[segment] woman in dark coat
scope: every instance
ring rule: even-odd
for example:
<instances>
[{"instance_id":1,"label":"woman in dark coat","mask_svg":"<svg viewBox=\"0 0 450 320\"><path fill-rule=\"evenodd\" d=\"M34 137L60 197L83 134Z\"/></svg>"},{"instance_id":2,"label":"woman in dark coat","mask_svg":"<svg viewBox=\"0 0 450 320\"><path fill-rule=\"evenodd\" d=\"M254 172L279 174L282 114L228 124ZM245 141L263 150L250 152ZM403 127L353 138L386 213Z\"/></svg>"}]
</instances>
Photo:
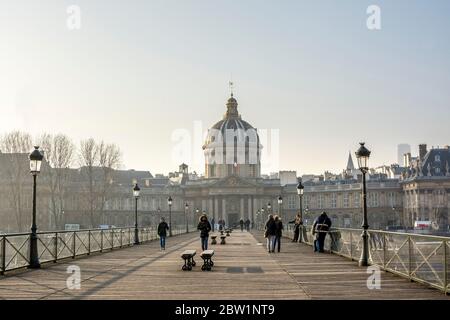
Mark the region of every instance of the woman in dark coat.
<instances>
[{"instance_id":1,"label":"woman in dark coat","mask_svg":"<svg viewBox=\"0 0 450 320\"><path fill-rule=\"evenodd\" d=\"M281 241L283 226L282 222L280 217L276 215L274 218L275 230L275 237L273 249L275 250L276 245L277 247L277 251L280 252L281 245Z\"/></svg>"},{"instance_id":2,"label":"woman in dark coat","mask_svg":"<svg viewBox=\"0 0 450 320\"><path fill-rule=\"evenodd\" d=\"M265 229L265 236L267 239L267 249L269 253L274 252L274 244L276 232L276 227L273 215L269 214L267 222L266 220Z\"/></svg>"},{"instance_id":3,"label":"woman in dark coat","mask_svg":"<svg viewBox=\"0 0 450 320\"><path fill-rule=\"evenodd\" d=\"M211 231L211 226L207 218L206 214L204 214L200 217L199 222L197 228L200 232L201 243L202 245L202 251L207 250L208 246L209 231Z\"/></svg>"}]
</instances>

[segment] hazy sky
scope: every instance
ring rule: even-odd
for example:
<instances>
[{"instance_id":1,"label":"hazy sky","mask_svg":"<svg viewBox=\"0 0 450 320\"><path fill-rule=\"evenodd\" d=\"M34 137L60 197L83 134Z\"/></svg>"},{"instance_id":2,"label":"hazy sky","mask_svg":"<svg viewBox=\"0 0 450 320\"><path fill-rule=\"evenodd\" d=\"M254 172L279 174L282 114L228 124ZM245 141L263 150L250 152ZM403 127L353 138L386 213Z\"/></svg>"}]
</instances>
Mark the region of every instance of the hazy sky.
<instances>
[{"instance_id":1,"label":"hazy sky","mask_svg":"<svg viewBox=\"0 0 450 320\"><path fill-rule=\"evenodd\" d=\"M184 128L194 137L194 122L200 120L204 131L222 118L229 93L228 82L232 76L242 118L258 129L280 129L280 169L296 170L300 173L320 173L326 170L340 172L345 166L349 150L355 152L361 139L372 149L372 165L395 163L397 143L410 143L416 152L416 145L424 142L434 146L450 144L450 1L336 1L266 1L252 0L220 1L202 0L120 1L104 0L38 1L0 0L0 134L17 128L36 134L42 132L65 133L77 141L89 137L117 143L123 151L125 168L145 169L155 173L175 170L179 162L172 155L177 142L172 141L172 134ZM381 8L381 30L371 31L366 28L367 6L375 4ZM81 30L71 30L67 27L68 5L78 5L81 10ZM203 172L203 161L192 160L194 169ZM191 149L201 155L201 143Z\"/></svg>"}]
</instances>

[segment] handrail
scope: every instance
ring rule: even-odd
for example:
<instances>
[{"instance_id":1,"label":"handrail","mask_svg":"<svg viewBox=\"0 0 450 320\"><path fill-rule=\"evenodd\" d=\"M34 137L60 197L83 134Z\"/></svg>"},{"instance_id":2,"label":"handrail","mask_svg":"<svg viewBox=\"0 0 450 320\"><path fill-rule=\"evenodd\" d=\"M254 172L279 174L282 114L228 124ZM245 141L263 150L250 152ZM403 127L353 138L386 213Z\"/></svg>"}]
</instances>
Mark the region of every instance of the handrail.
<instances>
[{"instance_id":1,"label":"handrail","mask_svg":"<svg viewBox=\"0 0 450 320\"><path fill-rule=\"evenodd\" d=\"M450 292L450 278L449 280L450 262L449 256L450 248L450 237L409 233L395 232L380 230L369 230L369 240L370 258L371 264L379 267L384 270L440 290L445 293ZM362 250L361 229L343 228L331 228L327 233L325 244L325 250L332 253L355 260L359 260ZM304 242L309 245L312 245L311 236L311 226L303 226L306 230L308 236ZM285 236L293 238L293 230L288 228Z\"/></svg>"},{"instance_id":2,"label":"handrail","mask_svg":"<svg viewBox=\"0 0 450 320\"><path fill-rule=\"evenodd\" d=\"M99 228L93 229L71 230L62 230L37 232L38 252L39 259L41 263L56 262L62 259L75 258L81 256L134 245L134 226L130 227L117 227L106 229ZM0 234L0 274L17 269L29 267L30 245L31 232L23 233ZM140 243L145 243L158 239L157 230L155 226L138 227L138 234ZM171 229L174 236L186 233L186 227L181 225ZM190 226L191 232L197 230Z\"/></svg>"}]
</instances>

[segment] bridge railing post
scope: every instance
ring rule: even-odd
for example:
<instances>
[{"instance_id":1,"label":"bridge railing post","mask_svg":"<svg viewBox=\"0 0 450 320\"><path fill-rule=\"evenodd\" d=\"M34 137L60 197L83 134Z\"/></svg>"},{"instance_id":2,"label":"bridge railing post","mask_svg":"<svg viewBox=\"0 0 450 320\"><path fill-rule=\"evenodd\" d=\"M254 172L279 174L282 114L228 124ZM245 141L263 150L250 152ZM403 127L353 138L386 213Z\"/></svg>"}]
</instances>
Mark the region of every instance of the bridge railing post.
<instances>
[{"instance_id":1,"label":"bridge railing post","mask_svg":"<svg viewBox=\"0 0 450 320\"><path fill-rule=\"evenodd\" d=\"M1 267L0 274L2 274L3 275L6 270L6 236L2 236L1 243Z\"/></svg>"},{"instance_id":2,"label":"bridge railing post","mask_svg":"<svg viewBox=\"0 0 450 320\"><path fill-rule=\"evenodd\" d=\"M101 229L100 232L100 252L103 252L103 229Z\"/></svg>"},{"instance_id":3,"label":"bridge railing post","mask_svg":"<svg viewBox=\"0 0 450 320\"><path fill-rule=\"evenodd\" d=\"M352 261L353 259L353 233L352 231L348 232L350 233L350 257Z\"/></svg>"},{"instance_id":4,"label":"bridge railing post","mask_svg":"<svg viewBox=\"0 0 450 320\"><path fill-rule=\"evenodd\" d=\"M444 271L444 293L447 294L448 292L448 252L448 242L445 240L443 240L444 252L444 259L443 263Z\"/></svg>"},{"instance_id":5,"label":"bridge railing post","mask_svg":"<svg viewBox=\"0 0 450 320\"><path fill-rule=\"evenodd\" d=\"M412 236L408 235L408 275L410 279L411 281L412 279L412 246L412 242L411 237Z\"/></svg>"},{"instance_id":6,"label":"bridge railing post","mask_svg":"<svg viewBox=\"0 0 450 320\"><path fill-rule=\"evenodd\" d=\"M386 235L387 234L383 233L383 268L386 268L387 252L387 245L386 241L387 241Z\"/></svg>"},{"instance_id":7,"label":"bridge railing post","mask_svg":"<svg viewBox=\"0 0 450 320\"><path fill-rule=\"evenodd\" d=\"M87 255L90 255L91 251L91 230L89 230L88 233L88 251Z\"/></svg>"},{"instance_id":8,"label":"bridge railing post","mask_svg":"<svg viewBox=\"0 0 450 320\"><path fill-rule=\"evenodd\" d=\"M74 259L76 256L76 231L74 231L73 234L73 253L72 258Z\"/></svg>"},{"instance_id":9,"label":"bridge railing post","mask_svg":"<svg viewBox=\"0 0 450 320\"><path fill-rule=\"evenodd\" d=\"M55 241L54 256L54 261L56 264L58 257L58 237L59 235L57 231L55 234Z\"/></svg>"}]
</instances>

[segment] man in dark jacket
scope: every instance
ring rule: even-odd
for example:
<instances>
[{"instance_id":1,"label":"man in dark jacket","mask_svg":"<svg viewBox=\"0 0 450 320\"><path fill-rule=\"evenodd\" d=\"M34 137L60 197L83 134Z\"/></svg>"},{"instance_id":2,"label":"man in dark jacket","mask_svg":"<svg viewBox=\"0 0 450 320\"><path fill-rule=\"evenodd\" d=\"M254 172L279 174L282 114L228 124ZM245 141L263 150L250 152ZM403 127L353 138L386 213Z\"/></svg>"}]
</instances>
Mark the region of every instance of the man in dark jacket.
<instances>
[{"instance_id":1,"label":"man in dark jacket","mask_svg":"<svg viewBox=\"0 0 450 320\"><path fill-rule=\"evenodd\" d=\"M313 234L316 235L316 239L314 242L314 251L324 252L324 243L326 235L330 228L332 223L331 222L330 218L327 216L326 212L322 212L322 213L314 222L312 230L313 230Z\"/></svg>"},{"instance_id":2,"label":"man in dark jacket","mask_svg":"<svg viewBox=\"0 0 450 320\"><path fill-rule=\"evenodd\" d=\"M169 226L168 225L165 221L164 217L161 217L157 232L160 238L160 244L161 250L165 250L165 241L167 233L167 230L169 230Z\"/></svg>"},{"instance_id":3,"label":"man in dark jacket","mask_svg":"<svg viewBox=\"0 0 450 320\"><path fill-rule=\"evenodd\" d=\"M243 232L244 224L244 220L241 218L239 222L241 230L241 232Z\"/></svg>"},{"instance_id":4,"label":"man in dark jacket","mask_svg":"<svg viewBox=\"0 0 450 320\"><path fill-rule=\"evenodd\" d=\"M207 218L206 214L203 214L200 218L197 228L200 232L201 243L202 245L202 250L207 250L208 246L209 231L211 231L211 226Z\"/></svg>"}]
</instances>

